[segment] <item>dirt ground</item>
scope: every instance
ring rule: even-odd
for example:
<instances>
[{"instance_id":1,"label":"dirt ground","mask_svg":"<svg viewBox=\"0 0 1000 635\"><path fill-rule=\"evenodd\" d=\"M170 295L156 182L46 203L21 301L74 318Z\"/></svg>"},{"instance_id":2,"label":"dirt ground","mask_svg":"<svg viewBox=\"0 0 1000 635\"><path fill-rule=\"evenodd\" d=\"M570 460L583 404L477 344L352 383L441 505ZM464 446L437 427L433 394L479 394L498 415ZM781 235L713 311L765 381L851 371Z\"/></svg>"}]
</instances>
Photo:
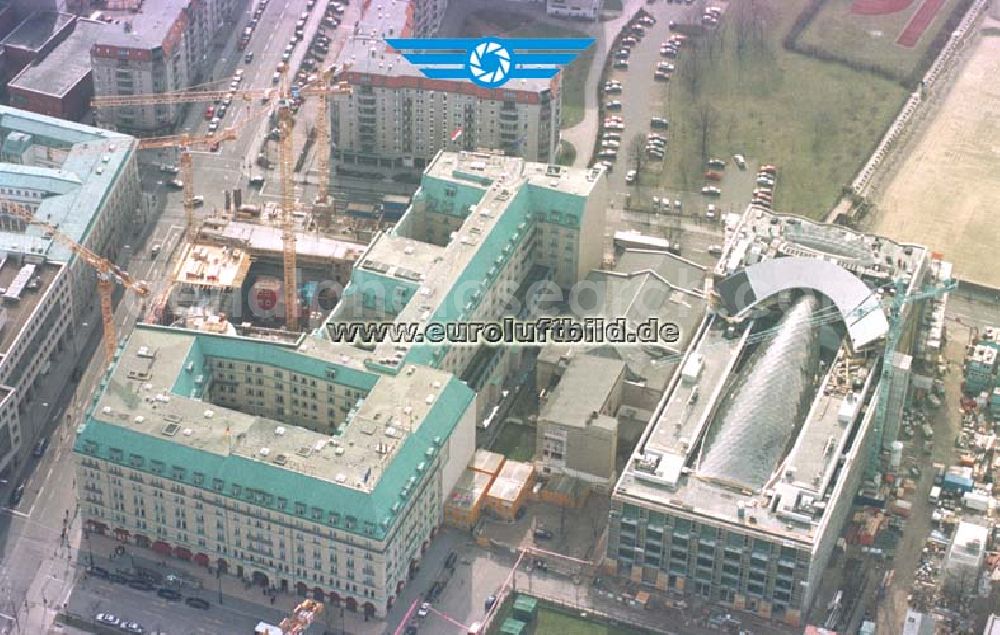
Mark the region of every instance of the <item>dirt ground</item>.
<instances>
[{"instance_id":1,"label":"dirt ground","mask_svg":"<svg viewBox=\"0 0 1000 635\"><path fill-rule=\"evenodd\" d=\"M981 35L934 118L927 123L924 135L911 146L878 202L879 212L874 232L898 240L923 244L943 254L955 264L955 275L962 279L990 286L1000 286L1000 267L996 266L996 203L1000 198L1000 180L997 169L1000 158L1000 81L1000 36Z\"/></svg>"}]
</instances>

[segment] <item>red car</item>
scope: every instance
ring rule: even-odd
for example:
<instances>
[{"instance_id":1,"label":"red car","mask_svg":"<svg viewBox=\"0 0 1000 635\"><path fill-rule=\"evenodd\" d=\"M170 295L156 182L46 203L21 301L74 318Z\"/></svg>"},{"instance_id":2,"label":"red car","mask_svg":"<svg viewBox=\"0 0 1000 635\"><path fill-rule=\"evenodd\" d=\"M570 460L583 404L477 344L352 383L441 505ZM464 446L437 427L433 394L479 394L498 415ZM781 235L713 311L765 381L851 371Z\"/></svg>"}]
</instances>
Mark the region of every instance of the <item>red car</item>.
<instances>
[{"instance_id":1,"label":"red car","mask_svg":"<svg viewBox=\"0 0 1000 635\"><path fill-rule=\"evenodd\" d=\"M215 110L214 106L208 106L205 111L204 116L204 120L211 120L215 114Z\"/></svg>"},{"instance_id":2,"label":"red car","mask_svg":"<svg viewBox=\"0 0 1000 635\"><path fill-rule=\"evenodd\" d=\"M708 171L704 173L704 178L711 181L721 181L723 175L721 173L714 171Z\"/></svg>"},{"instance_id":3,"label":"red car","mask_svg":"<svg viewBox=\"0 0 1000 635\"><path fill-rule=\"evenodd\" d=\"M773 165L764 165L759 168L759 172L763 172L769 174L773 176L776 174L777 168Z\"/></svg>"}]
</instances>

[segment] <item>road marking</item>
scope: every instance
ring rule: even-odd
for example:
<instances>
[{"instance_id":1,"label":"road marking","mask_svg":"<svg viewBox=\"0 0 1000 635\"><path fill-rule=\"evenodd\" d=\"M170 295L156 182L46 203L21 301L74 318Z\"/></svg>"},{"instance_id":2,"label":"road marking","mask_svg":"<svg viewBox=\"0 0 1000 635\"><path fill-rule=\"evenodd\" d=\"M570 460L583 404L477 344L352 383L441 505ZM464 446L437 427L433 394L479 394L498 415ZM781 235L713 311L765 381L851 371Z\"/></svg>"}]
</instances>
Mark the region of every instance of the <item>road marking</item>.
<instances>
[{"instance_id":1,"label":"road marking","mask_svg":"<svg viewBox=\"0 0 1000 635\"><path fill-rule=\"evenodd\" d=\"M45 488L45 483L39 489L32 504L27 513L26 517L30 517L35 507Z\"/></svg>"},{"instance_id":2,"label":"road marking","mask_svg":"<svg viewBox=\"0 0 1000 635\"><path fill-rule=\"evenodd\" d=\"M30 515L25 513L9 507L6 507L1 510L20 517L26 518Z\"/></svg>"}]
</instances>

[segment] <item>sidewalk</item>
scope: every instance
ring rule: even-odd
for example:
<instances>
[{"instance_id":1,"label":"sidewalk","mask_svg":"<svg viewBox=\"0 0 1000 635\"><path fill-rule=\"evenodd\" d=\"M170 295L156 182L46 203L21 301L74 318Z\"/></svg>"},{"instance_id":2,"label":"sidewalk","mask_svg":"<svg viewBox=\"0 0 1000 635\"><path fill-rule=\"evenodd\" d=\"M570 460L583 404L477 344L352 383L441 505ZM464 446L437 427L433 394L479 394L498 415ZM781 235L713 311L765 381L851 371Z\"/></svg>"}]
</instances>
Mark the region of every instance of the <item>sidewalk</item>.
<instances>
[{"instance_id":1,"label":"sidewalk","mask_svg":"<svg viewBox=\"0 0 1000 635\"><path fill-rule=\"evenodd\" d=\"M251 585L233 575L224 574L217 576L204 567L170 556L161 557L152 551L129 544L124 545L109 537L91 533L82 543L78 561L99 566L113 573L119 570L132 572L140 568L156 572L165 576L174 575L185 580L196 581L202 585L198 588L187 585L178 590L186 596L198 597L246 615L252 615L275 625L288 615L304 598L293 592L287 593L277 592L272 605L260 586ZM385 622L377 620L365 621L361 611L356 613L328 604L320 620L327 631L337 634L364 635L382 635L385 631ZM125 546L125 554L112 558L111 554L117 546Z\"/></svg>"}]
</instances>

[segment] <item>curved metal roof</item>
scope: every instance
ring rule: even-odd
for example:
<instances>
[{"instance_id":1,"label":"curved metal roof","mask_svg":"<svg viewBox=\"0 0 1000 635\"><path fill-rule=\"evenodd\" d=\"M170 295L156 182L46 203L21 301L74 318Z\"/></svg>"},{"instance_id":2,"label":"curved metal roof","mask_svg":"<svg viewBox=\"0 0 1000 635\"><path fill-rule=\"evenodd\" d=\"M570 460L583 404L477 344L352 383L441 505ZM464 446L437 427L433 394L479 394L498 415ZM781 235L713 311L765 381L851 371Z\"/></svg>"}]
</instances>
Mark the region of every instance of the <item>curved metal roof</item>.
<instances>
[{"instance_id":1,"label":"curved metal roof","mask_svg":"<svg viewBox=\"0 0 1000 635\"><path fill-rule=\"evenodd\" d=\"M858 350L884 336L888 330L888 323L877 296L862 280L836 263L813 257L791 256L766 260L745 268L720 281L715 288L721 300L722 306L730 315L738 315L760 302L782 291L797 289L814 289L831 299L838 309L845 324L854 350Z\"/></svg>"},{"instance_id":2,"label":"curved metal roof","mask_svg":"<svg viewBox=\"0 0 1000 635\"><path fill-rule=\"evenodd\" d=\"M724 398L723 404L708 433L702 457L697 470L698 476L758 490L766 483L795 438L798 428L806 417L815 392L814 379L819 367L819 331L811 320L820 303L816 297L804 296L781 318L771 339L760 344L735 385Z\"/></svg>"}]
</instances>

